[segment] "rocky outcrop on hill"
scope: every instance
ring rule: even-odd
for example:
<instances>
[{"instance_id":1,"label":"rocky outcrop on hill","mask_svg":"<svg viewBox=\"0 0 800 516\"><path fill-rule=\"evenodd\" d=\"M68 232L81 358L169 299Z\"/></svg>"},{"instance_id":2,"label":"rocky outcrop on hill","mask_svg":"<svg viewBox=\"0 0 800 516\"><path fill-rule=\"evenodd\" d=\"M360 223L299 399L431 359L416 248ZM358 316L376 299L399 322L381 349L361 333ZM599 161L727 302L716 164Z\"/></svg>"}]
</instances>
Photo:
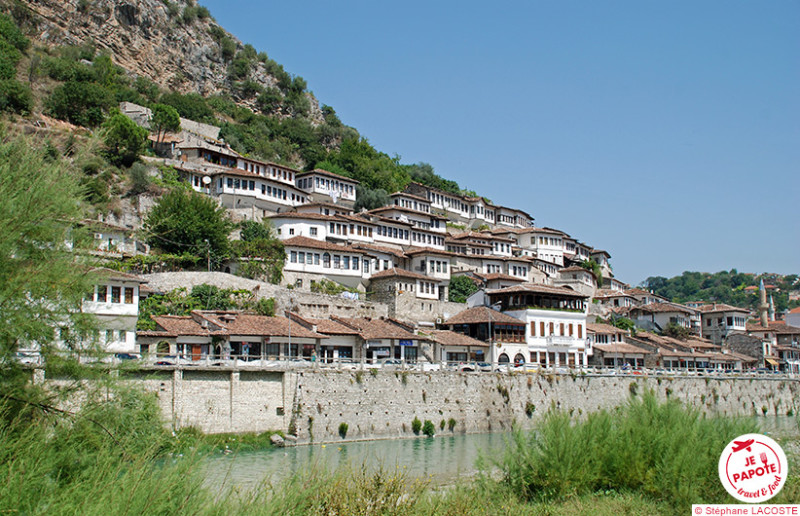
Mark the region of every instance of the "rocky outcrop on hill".
<instances>
[{"instance_id":1,"label":"rocky outcrop on hill","mask_svg":"<svg viewBox=\"0 0 800 516\"><path fill-rule=\"evenodd\" d=\"M107 52L115 63L133 75L145 77L166 89L184 92L197 92L204 96L231 92L227 61L220 43L222 34L233 42L239 51L244 47L240 41L220 28L211 17L201 16L187 19L184 15L186 8L196 9L193 1L135 0L20 0L31 12L31 37L48 46L79 45L91 42L101 51ZM275 87L278 81L266 71L263 63L257 63L249 78L265 88ZM308 95L311 102L310 119L321 123L322 117L317 100ZM241 98L237 102L252 108L253 99ZM7 4L12 0L3 0L0 4Z\"/></svg>"}]
</instances>

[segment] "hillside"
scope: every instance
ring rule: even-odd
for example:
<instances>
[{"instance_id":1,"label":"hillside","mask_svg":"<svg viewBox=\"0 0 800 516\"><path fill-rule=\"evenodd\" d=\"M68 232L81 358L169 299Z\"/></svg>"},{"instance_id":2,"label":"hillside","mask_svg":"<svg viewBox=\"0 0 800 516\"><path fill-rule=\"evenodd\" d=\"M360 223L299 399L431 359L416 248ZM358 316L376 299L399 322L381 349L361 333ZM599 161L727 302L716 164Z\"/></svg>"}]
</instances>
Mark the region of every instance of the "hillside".
<instances>
[{"instance_id":1,"label":"hillside","mask_svg":"<svg viewBox=\"0 0 800 516\"><path fill-rule=\"evenodd\" d=\"M33 102L15 110L35 122L42 113L88 128L97 127L120 100L151 106L156 103L171 105L185 118L221 126L220 137L244 155L308 170L320 167L361 181L361 196L369 208L386 201L386 194L403 189L412 180L456 193L463 192L456 182L440 178L428 164L401 165L398 158L377 150L353 128L342 124L332 107L319 104L303 78L289 73L266 54L236 39L217 24L209 11L192 0L0 0L0 5L33 43L17 66L17 78L32 90ZM56 91L67 89L75 108L92 113L92 118L74 115L69 110L54 108Z\"/></svg>"},{"instance_id":2,"label":"hillside","mask_svg":"<svg viewBox=\"0 0 800 516\"><path fill-rule=\"evenodd\" d=\"M740 273L736 269L714 273L692 272L686 271L682 275L671 278L657 276L647 278L642 286L672 301L682 303L696 301L702 301L722 303L744 308L756 309L758 304L758 293L755 289L762 279L773 299L777 313L799 306L800 301L790 299L791 293L800 290L800 280L797 275L761 274Z\"/></svg>"}]
</instances>

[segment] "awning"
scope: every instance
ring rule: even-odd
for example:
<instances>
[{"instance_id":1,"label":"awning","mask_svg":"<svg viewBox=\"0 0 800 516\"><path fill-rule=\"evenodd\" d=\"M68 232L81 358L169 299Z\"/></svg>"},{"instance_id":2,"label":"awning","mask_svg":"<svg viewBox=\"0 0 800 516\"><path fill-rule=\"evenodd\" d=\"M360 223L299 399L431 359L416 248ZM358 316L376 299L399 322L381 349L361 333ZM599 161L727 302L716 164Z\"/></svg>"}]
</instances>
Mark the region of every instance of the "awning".
<instances>
[{"instance_id":1,"label":"awning","mask_svg":"<svg viewBox=\"0 0 800 516\"><path fill-rule=\"evenodd\" d=\"M774 366L779 366L779 364L776 360L769 358L765 358L765 361Z\"/></svg>"}]
</instances>

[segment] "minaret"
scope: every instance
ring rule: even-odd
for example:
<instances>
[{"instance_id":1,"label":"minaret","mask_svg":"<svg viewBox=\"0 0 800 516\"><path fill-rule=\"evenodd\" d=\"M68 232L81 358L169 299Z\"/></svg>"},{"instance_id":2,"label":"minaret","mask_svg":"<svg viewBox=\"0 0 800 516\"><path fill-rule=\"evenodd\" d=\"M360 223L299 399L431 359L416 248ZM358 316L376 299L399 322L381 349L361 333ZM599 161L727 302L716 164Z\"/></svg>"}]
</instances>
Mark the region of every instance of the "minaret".
<instances>
[{"instance_id":1,"label":"minaret","mask_svg":"<svg viewBox=\"0 0 800 516\"><path fill-rule=\"evenodd\" d=\"M775 304L774 306L773 297L771 293L769 296L769 320L774 322L776 319Z\"/></svg>"},{"instance_id":2,"label":"minaret","mask_svg":"<svg viewBox=\"0 0 800 516\"><path fill-rule=\"evenodd\" d=\"M759 291L759 309L761 326L768 329L768 312L769 306L767 302L765 285L764 287L763 277L760 282Z\"/></svg>"}]
</instances>

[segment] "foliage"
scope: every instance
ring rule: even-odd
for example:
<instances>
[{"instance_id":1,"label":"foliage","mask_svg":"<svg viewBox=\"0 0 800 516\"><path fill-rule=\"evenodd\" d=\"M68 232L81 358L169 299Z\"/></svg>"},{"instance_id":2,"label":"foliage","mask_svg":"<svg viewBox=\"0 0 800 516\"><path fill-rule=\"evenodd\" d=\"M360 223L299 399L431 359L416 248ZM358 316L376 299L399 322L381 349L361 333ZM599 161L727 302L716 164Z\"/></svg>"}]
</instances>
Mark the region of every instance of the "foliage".
<instances>
[{"instance_id":1,"label":"foliage","mask_svg":"<svg viewBox=\"0 0 800 516\"><path fill-rule=\"evenodd\" d=\"M602 286L603 282L602 270L600 266L597 262L592 259L583 260L580 264L580 267L590 271L594 274L598 286Z\"/></svg>"},{"instance_id":2,"label":"foliage","mask_svg":"<svg viewBox=\"0 0 800 516\"><path fill-rule=\"evenodd\" d=\"M23 114L29 114L33 106L33 99L31 91L29 87L14 79L0 80L0 112L9 112Z\"/></svg>"},{"instance_id":3,"label":"foliage","mask_svg":"<svg viewBox=\"0 0 800 516\"><path fill-rule=\"evenodd\" d=\"M798 301L789 301L789 291L800 289L797 274L781 275L769 273L758 275L739 272L735 269L710 274L710 273L684 271L681 275L669 279L661 276L649 277L643 282L642 287L675 302L682 303L689 301L702 301L728 304L733 306L755 310L759 301L758 292L746 291L745 287L757 287L762 279L766 285L773 285L778 288L770 291L777 311L781 312L799 305Z\"/></svg>"},{"instance_id":4,"label":"foliage","mask_svg":"<svg viewBox=\"0 0 800 516\"><path fill-rule=\"evenodd\" d=\"M79 82L71 81L58 86L47 100L46 106L49 113L56 118L69 121L74 124L89 127L96 127L102 123L105 112L113 106L115 102L113 95L107 88L92 82Z\"/></svg>"},{"instance_id":5,"label":"foliage","mask_svg":"<svg viewBox=\"0 0 800 516\"><path fill-rule=\"evenodd\" d=\"M151 108L150 126L151 130L156 132L158 142L162 142L163 136L168 132L178 132L181 127L180 117L177 110L173 107L165 104L154 104Z\"/></svg>"},{"instance_id":6,"label":"foliage","mask_svg":"<svg viewBox=\"0 0 800 516\"><path fill-rule=\"evenodd\" d=\"M422 427L422 433L425 435L429 437L433 437L435 433L435 427L432 421L426 419Z\"/></svg>"},{"instance_id":7,"label":"foliage","mask_svg":"<svg viewBox=\"0 0 800 516\"><path fill-rule=\"evenodd\" d=\"M449 286L449 302L465 303L468 297L478 291L478 285L470 278L467 276L461 275L452 277Z\"/></svg>"},{"instance_id":8,"label":"foliage","mask_svg":"<svg viewBox=\"0 0 800 516\"><path fill-rule=\"evenodd\" d=\"M228 219L226 210L209 197L183 190L173 190L162 197L148 214L143 225L147 241L151 245L167 253L180 254L184 252L199 256L209 255L212 262L217 264L228 255L229 247L228 236L233 228L233 223Z\"/></svg>"},{"instance_id":9,"label":"foliage","mask_svg":"<svg viewBox=\"0 0 800 516\"><path fill-rule=\"evenodd\" d=\"M614 327L633 332L635 332L636 325L634 321L628 318L620 316L612 316L610 323Z\"/></svg>"},{"instance_id":10,"label":"foliage","mask_svg":"<svg viewBox=\"0 0 800 516\"><path fill-rule=\"evenodd\" d=\"M415 416L413 420L412 419L412 424L411 426L413 433L418 435L419 434L421 429L422 429L422 421L420 421L418 417Z\"/></svg>"},{"instance_id":11,"label":"foliage","mask_svg":"<svg viewBox=\"0 0 800 516\"><path fill-rule=\"evenodd\" d=\"M272 317L275 316L275 307L276 303L274 298L260 298L256 303L254 307L254 311L259 315Z\"/></svg>"},{"instance_id":12,"label":"foliage","mask_svg":"<svg viewBox=\"0 0 800 516\"><path fill-rule=\"evenodd\" d=\"M685 340L691 336L691 333L689 329L671 321L663 331L663 335L681 340Z\"/></svg>"},{"instance_id":13,"label":"foliage","mask_svg":"<svg viewBox=\"0 0 800 516\"><path fill-rule=\"evenodd\" d=\"M704 418L698 411L685 408L675 401L660 403L652 392L630 399L627 405L612 412L602 411L590 414L581 422L573 422L567 412L553 411L547 414L536 430L527 435L517 430L500 464L505 482L509 488L530 499L553 500L575 495L609 491L633 491L673 505L676 511L685 512L692 503L701 500L707 503L725 503L730 499L719 481L717 471L718 453L731 439L739 435L756 431L752 421Z\"/></svg>"},{"instance_id":14,"label":"foliage","mask_svg":"<svg viewBox=\"0 0 800 516\"><path fill-rule=\"evenodd\" d=\"M343 422L339 424L338 431L339 434L342 439L346 438L347 433L349 428L349 425L345 422Z\"/></svg>"},{"instance_id":15,"label":"foliage","mask_svg":"<svg viewBox=\"0 0 800 516\"><path fill-rule=\"evenodd\" d=\"M384 189L370 189L359 184L356 188L356 197L357 199L354 205L354 211L359 213L362 209L371 210L390 204L390 196Z\"/></svg>"},{"instance_id":16,"label":"foliage","mask_svg":"<svg viewBox=\"0 0 800 516\"><path fill-rule=\"evenodd\" d=\"M276 238L268 226L252 221L243 221L241 225L241 240L232 242L233 254L239 259L239 274L245 277L256 279L264 279L269 282L275 284L279 283L283 276L283 269L286 257L283 242Z\"/></svg>"},{"instance_id":17,"label":"foliage","mask_svg":"<svg viewBox=\"0 0 800 516\"><path fill-rule=\"evenodd\" d=\"M311 292L329 295L337 295L343 292L357 292L357 289L347 287L326 278L323 278L317 281L312 280L310 286Z\"/></svg>"},{"instance_id":18,"label":"foliage","mask_svg":"<svg viewBox=\"0 0 800 516\"><path fill-rule=\"evenodd\" d=\"M216 120L214 113L207 101L203 97L196 93L183 94L176 92L172 92L163 94L159 100L160 103L170 106L177 110L178 114L182 117L195 121L214 124Z\"/></svg>"},{"instance_id":19,"label":"foliage","mask_svg":"<svg viewBox=\"0 0 800 516\"><path fill-rule=\"evenodd\" d=\"M128 170L128 175L130 183L129 195L138 195L149 190L151 183L148 171L147 166L140 162L135 162Z\"/></svg>"},{"instance_id":20,"label":"foliage","mask_svg":"<svg viewBox=\"0 0 800 516\"><path fill-rule=\"evenodd\" d=\"M108 160L115 165L129 167L137 160L144 148L148 132L143 128L139 126L128 117L117 111L103 123L103 137L105 145L105 153Z\"/></svg>"},{"instance_id":21,"label":"foliage","mask_svg":"<svg viewBox=\"0 0 800 516\"><path fill-rule=\"evenodd\" d=\"M24 138L14 138L0 144L0 195L4 201L0 205L0 250L0 370L9 366L7 360L20 345L36 343L46 351L56 338L57 327L68 324L74 327L74 335L87 336L93 325L93 320L81 312L81 301L94 280L88 268L79 265L69 246L80 247L87 242L76 227L83 214L79 200L80 194L79 174L69 163L57 157L53 158L42 145Z\"/></svg>"},{"instance_id":22,"label":"foliage","mask_svg":"<svg viewBox=\"0 0 800 516\"><path fill-rule=\"evenodd\" d=\"M254 304L252 292L245 290L223 289L212 285L202 284L196 286L189 292L184 288L175 289L163 294L154 294L140 301L139 318L137 322L137 330L152 330L156 328L156 323L152 320L152 316L169 315L189 315L194 310L240 310L253 308L261 315L274 315L274 299L262 299Z\"/></svg>"}]
</instances>

